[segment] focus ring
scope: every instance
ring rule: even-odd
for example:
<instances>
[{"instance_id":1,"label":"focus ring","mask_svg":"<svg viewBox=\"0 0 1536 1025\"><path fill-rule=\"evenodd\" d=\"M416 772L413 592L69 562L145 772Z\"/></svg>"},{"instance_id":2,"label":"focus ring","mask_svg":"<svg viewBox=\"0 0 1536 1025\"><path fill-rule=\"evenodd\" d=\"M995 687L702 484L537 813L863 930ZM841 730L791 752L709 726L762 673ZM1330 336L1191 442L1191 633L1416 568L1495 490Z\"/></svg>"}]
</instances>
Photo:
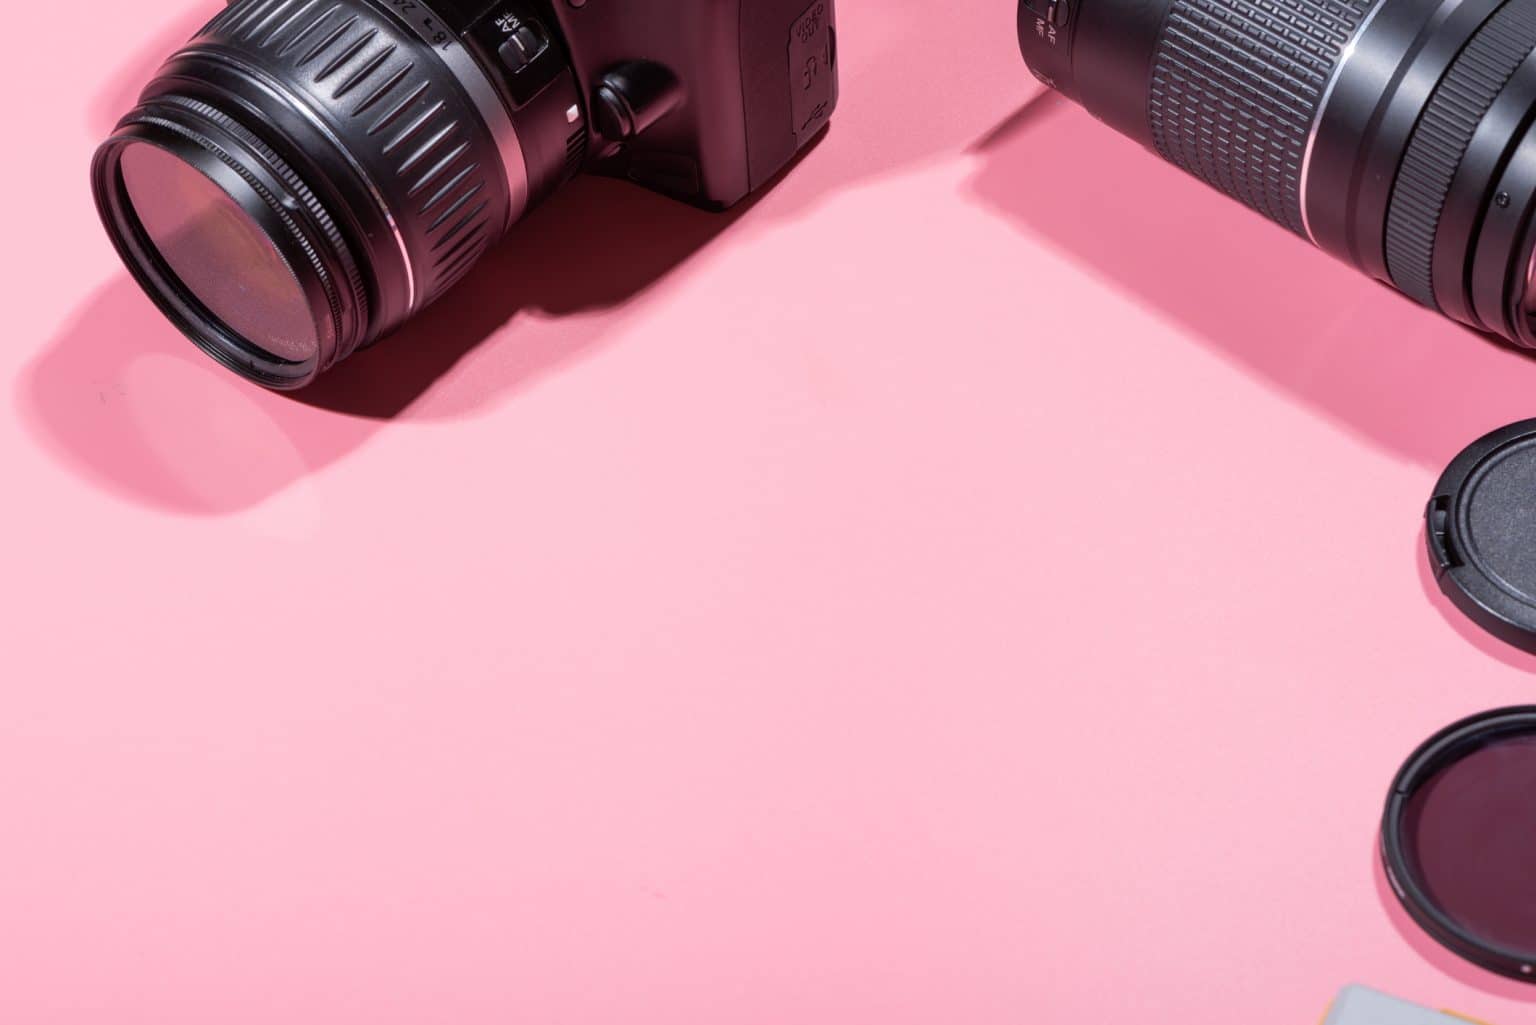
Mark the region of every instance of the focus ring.
<instances>
[{"instance_id":1,"label":"focus ring","mask_svg":"<svg viewBox=\"0 0 1536 1025\"><path fill-rule=\"evenodd\" d=\"M1439 224L1453 181L1480 123L1521 63L1536 49L1536 12L1526 0L1508 0L1484 24L1459 55L1433 93L1412 136L1393 189L1386 225L1385 246L1388 270L1396 287L1424 305L1436 306L1433 284L1434 247Z\"/></svg>"},{"instance_id":2,"label":"focus ring","mask_svg":"<svg viewBox=\"0 0 1536 1025\"><path fill-rule=\"evenodd\" d=\"M1154 143L1163 157L1295 232L1306 234L1301 203L1303 161L1314 118L1341 54L1377 0L1173 0L1153 61L1149 115Z\"/></svg>"}]
</instances>

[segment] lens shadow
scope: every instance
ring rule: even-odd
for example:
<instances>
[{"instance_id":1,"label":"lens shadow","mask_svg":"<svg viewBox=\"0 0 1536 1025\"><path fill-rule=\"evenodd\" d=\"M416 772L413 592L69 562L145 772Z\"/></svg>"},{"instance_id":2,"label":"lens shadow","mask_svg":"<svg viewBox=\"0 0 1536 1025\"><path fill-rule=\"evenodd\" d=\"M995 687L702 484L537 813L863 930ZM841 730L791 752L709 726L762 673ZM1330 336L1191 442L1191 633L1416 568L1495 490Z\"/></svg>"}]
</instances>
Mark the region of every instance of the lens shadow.
<instances>
[{"instance_id":1,"label":"lens shadow","mask_svg":"<svg viewBox=\"0 0 1536 1025\"><path fill-rule=\"evenodd\" d=\"M103 139L137 101L141 91L168 56L191 38L222 9L223 4L204 1L174 15L164 28L155 35L149 43L128 57L121 67L103 70L109 72L87 107L86 124L94 135Z\"/></svg>"},{"instance_id":2,"label":"lens shadow","mask_svg":"<svg viewBox=\"0 0 1536 1025\"><path fill-rule=\"evenodd\" d=\"M1395 931L1417 956L1439 972L1463 985L1506 1000L1536 1004L1536 986L1490 972L1461 958L1438 943L1418 926L1398 899L1386 874L1378 844L1372 844L1372 875L1378 902Z\"/></svg>"},{"instance_id":3,"label":"lens shadow","mask_svg":"<svg viewBox=\"0 0 1536 1025\"><path fill-rule=\"evenodd\" d=\"M978 201L1181 329L1237 366L1283 389L1335 423L1392 452L1434 469L1443 466L1469 441L1507 423L1528 417L1536 394L1536 361L1414 304L1155 157L1055 94L1043 93L975 144L982 168L969 186ZM1083 340L1091 342L1095 321L1085 316Z\"/></svg>"},{"instance_id":4,"label":"lens shadow","mask_svg":"<svg viewBox=\"0 0 1536 1025\"><path fill-rule=\"evenodd\" d=\"M1536 654L1526 653L1488 633L1461 612L1442 590L1428 555L1425 535L1422 529L1417 537L1416 560L1421 588L1426 598L1443 620L1464 640L1488 657L1495 659L1514 669L1536 676Z\"/></svg>"},{"instance_id":5,"label":"lens shadow","mask_svg":"<svg viewBox=\"0 0 1536 1025\"><path fill-rule=\"evenodd\" d=\"M391 419L442 420L466 415L516 393L550 371L590 351L623 320L615 314L733 225L751 206L750 201L723 215L698 210L622 182L581 177L534 212L447 297L392 337L343 364L310 389L289 395L270 392L236 378L197 351L165 318L124 272L85 304L18 379L17 407L44 445L94 483L126 499L192 515L222 515L248 508L355 449ZM483 373L448 374L471 354L489 368Z\"/></svg>"},{"instance_id":6,"label":"lens shadow","mask_svg":"<svg viewBox=\"0 0 1536 1025\"><path fill-rule=\"evenodd\" d=\"M582 176L526 218L444 298L372 348L354 356L291 397L297 403L366 418L389 420L412 408L468 354L488 345L498 351L478 354L497 365L498 390L505 391L562 364L590 345L601 327L583 316L622 306L683 263L752 209L755 196L724 213L705 212L622 182ZM459 382L413 411L419 418L442 418L465 412L478 401L473 382ZM491 339L522 313L517 338Z\"/></svg>"},{"instance_id":7,"label":"lens shadow","mask_svg":"<svg viewBox=\"0 0 1536 1025\"><path fill-rule=\"evenodd\" d=\"M65 323L42 346L16 383L15 404L31 432L56 461L119 498L181 513L217 516L243 510L347 455L390 422L452 419L495 404L548 372L582 357L623 326L635 301L748 213L753 203L724 214L704 213L620 182L578 178L532 214L438 305L369 352L358 354L307 391L285 398L242 383L195 351L121 272L97 293L82 296ZM928 0L883 0L859 12L859 27L840 36L841 101L829 135L801 157L788 181L762 190L744 228L807 218L838 192L962 147L1003 110L999 101L1019 76L1014 41L995 32L995 10L957 9L935 21ZM204 0L102 74L106 83L86 96L81 114L95 137L105 137L164 59L219 10L219 3ZM978 51L987 50L964 77L936 90L930 77L911 73L913 53ZM903 111L899 130L891 130L891 109Z\"/></svg>"}]
</instances>

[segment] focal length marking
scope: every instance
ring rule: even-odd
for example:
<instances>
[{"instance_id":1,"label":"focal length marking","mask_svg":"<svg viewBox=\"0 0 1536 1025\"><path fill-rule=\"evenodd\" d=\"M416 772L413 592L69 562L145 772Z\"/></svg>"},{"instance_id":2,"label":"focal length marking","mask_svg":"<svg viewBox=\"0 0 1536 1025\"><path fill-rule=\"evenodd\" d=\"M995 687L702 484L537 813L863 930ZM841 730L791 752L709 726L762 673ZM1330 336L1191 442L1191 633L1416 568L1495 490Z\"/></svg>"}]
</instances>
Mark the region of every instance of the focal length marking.
<instances>
[{"instance_id":1,"label":"focal length marking","mask_svg":"<svg viewBox=\"0 0 1536 1025\"><path fill-rule=\"evenodd\" d=\"M390 9L394 12L413 29L422 40L437 49L446 50L456 45L457 40L442 24L433 12L425 8L415 0L387 0Z\"/></svg>"},{"instance_id":2,"label":"focal length marking","mask_svg":"<svg viewBox=\"0 0 1536 1025\"><path fill-rule=\"evenodd\" d=\"M465 92L493 137L505 172L509 199L504 232L526 212L529 199L530 183L526 162L516 130L501 95L492 83L488 72L430 8L416 0L385 0L383 7L433 49Z\"/></svg>"}]
</instances>

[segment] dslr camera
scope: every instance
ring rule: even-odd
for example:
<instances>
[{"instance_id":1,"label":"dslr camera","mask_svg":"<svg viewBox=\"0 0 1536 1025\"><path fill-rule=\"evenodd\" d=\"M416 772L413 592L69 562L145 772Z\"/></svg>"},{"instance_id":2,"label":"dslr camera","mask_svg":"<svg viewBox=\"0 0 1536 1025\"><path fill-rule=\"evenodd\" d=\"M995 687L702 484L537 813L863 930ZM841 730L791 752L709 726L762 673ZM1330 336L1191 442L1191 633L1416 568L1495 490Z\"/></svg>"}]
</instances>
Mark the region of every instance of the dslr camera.
<instances>
[{"instance_id":1,"label":"dslr camera","mask_svg":"<svg viewBox=\"0 0 1536 1025\"><path fill-rule=\"evenodd\" d=\"M583 170L618 177L703 208L724 209L766 184L827 126L838 96L834 0L234 0L164 64L93 159L93 188L104 225L135 279L187 336L224 366L270 388L295 389L392 330L445 293L535 204Z\"/></svg>"}]
</instances>

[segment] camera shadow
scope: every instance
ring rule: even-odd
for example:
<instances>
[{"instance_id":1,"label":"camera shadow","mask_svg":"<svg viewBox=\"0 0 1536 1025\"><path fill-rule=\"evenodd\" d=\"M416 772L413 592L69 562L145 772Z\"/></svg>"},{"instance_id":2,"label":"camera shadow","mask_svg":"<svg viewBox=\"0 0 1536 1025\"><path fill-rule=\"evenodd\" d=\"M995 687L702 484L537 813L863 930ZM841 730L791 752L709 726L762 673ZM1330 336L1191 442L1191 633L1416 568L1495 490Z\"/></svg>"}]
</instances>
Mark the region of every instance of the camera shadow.
<instances>
[{"instance_id":1,"label":"camera shadow","mask_svg":"<svg viewBox=\"0 0 1536 1025\"><path fill-rule=\"evenodd\" d=\"M583 316L621 307L680 266L752 209L760 192L723 213L703 211L657 195L629 183L583 175L523 220L446 296L371 349L358 353L288 399L304 405L376 420L391 420L410 409L421 419L443 418L468 411L476 402L476 388L459 388L424 403L423 397L471 352L495 365L499 392L516 391L526 382L568 361L595 342L603 327ZM521 315L528 322L517 339L495 339L498 332Z\"/></svg>"},{"instance_id":2,"label":"camera shadow","mask_svg":"<svg viewBox=\"0 0 1536 1025\"><path fill-rule=\"evenodd\" d=\"M183 513L219 515L247 508L358 447L384 424L409 412L412 421L448 420L501 400L598 345L617 323L608 313L630 303L729 228L753 206L750 199L727 213L703 212L620 181L580 177L534 211L447 296L370 350L356 354L308 388L293 394L270 393L222 370L188 343L124 272L98 293L42 352L20 381L19 405L48 447L92 481L127 499ZM475 373L449 374L473 352Z\"/></svg>"},{"instance_id":3,"label":"camera shadow","mask_svg":"<svg viewBox=\"0 0 1536 1025\"><path fill-rule=\"evenodd\" d=\"M81 300L16 381L15 404L34 439L56 462L119 499L186 515L227 515L249 508L351 453L390 423L441 422L481 411L518 393L532 382L593 352L623 327L645 296L724 233L809 217L838 192L913 164L959 151L1006 106L999 102L1020 75L1013 41L997 34L995 10L957 9L936 21L928 0L883 0L844 6L842 22L860 24L839 36L841 99L831 128L794 163L788 182L771 184L728 214L705 213L623 182L580 177L530 214L445 299L368 352L359 353L303 392L280 396L243 383L197 352L159 313L124 271ZM203 0L111 70L81 111L92 137L104 138L166 56L197 31L220 6ZM974 51L981 38L997 51L944 90L913 70L913 53ZM893 131L889 110L903 110L903 123Z\"/></svg>"},{"instance_id":4,"label":"camera shadow","mask_svg":"<svg viewBox=\"0 0 1536 1025\"><path fill-rule=\"evenodd\" d=\"M86 112L86 123L93 137L104 139L137 102L141 92L161 65L171 54L194 36L223 6L203 3L189 5L171 18L144 48L125 56L122 66L102 70L104 74L101 85L92 98Z\"/></svg>"},{"instance_id":5,"label":"camera shadow","mask_svg":"<svg viewBox=\"0 0 1536 1025\"><path fill-rule=\"evenodd\" d=\"M1536 411L1536 360L1424 309L1158 159L1054 93L1042 93L973 145L982 166L970 185L976 199L1025 232L1182 329L1186 336L1299 400L1342 428L1404 458L1438 471L1475 438ZM1095 325L1085 310L1083 342L1092 342Z\"/></svg>"},{"instance_id":6,"label":"camera shadow","mask_svg":"<svg viewBox=\"0 0 1536 1025\"><path fill-rule=\"evenodd\" d=\"M1428 553L1425 531L1421 529L1416 539L1415 555L1421 589L1426 599L1446 625L1456 632L1460 638L1486 656L1517 670L1536 676L1536 654L1527 653L1497 638L1479 626L1457 607L1442 589Z\"/></svg>"}]
</instances>

